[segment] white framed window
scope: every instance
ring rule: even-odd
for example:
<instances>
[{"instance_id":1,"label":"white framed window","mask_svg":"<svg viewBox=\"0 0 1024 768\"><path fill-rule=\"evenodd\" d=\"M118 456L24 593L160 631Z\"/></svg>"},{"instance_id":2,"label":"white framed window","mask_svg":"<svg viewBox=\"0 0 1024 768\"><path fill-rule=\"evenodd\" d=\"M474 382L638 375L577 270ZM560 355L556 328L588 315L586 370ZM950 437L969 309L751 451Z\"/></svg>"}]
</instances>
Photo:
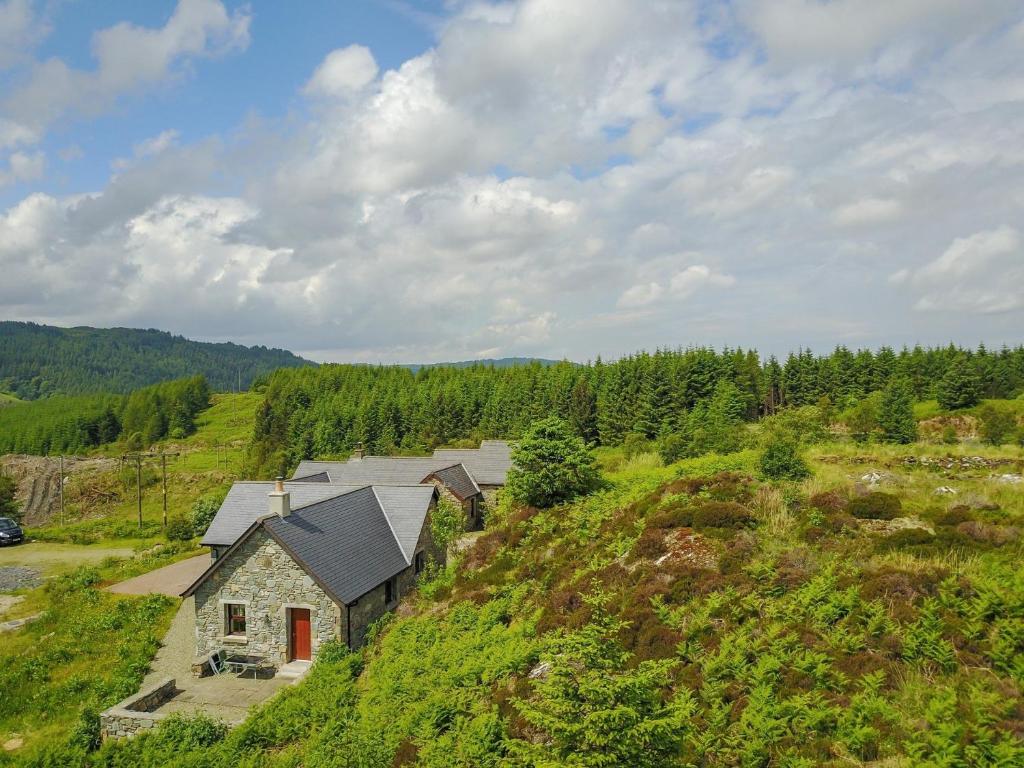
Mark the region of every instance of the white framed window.
<instances>
[{"instance_id":1,"label":"white framed window","mask_svg":"<svg viewBox=\"0 0 1024 768\"><path fill-rule=\"evenodd\" d=\"M246 606L243 604L230 603L225 605L225 634L229 636L238 637L246 637Z\"/></svg>"}]
</instances>

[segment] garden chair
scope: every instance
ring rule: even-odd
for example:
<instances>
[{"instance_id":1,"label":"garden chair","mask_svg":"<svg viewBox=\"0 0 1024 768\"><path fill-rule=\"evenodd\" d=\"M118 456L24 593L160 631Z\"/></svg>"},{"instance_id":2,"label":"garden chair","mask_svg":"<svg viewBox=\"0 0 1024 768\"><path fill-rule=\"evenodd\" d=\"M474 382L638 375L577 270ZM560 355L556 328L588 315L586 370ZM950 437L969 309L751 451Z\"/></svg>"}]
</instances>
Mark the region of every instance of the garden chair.
<instances>
[{"instance_id":1,"label":"garden chair","mask_svg":"<svg viewBox=\"0 0 1024 768\"><path fill-rule=\"evenodd\" d=\"M209 662L211 670L216 676L226 671L225 658L225 652L222 650L218 650L211 653Z\"/></svg>"}]
</instances>

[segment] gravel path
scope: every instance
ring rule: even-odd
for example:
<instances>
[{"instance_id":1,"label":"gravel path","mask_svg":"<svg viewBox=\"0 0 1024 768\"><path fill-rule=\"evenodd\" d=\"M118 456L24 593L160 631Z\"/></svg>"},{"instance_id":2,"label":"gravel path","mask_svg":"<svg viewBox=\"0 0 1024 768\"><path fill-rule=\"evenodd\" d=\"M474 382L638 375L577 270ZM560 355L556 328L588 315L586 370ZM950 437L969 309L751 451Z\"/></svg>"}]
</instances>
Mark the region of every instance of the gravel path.
<instances>
[{"instance_id":1,"label":"gravel path","mask_svg":"<svg viewBox=\"0 0 1024 768\"><path fill-rule=\"evenodd\" d=\"M123 594L164 594L176 598L201 575L213 562L208 554L180 561L108 587L108 591Z\"/></svg>"},{"instance_id":2,"label":"gravel path","mask_svg":"<svg viewBox=\"0 0 1024 768\"><path fill-rule=\"evenodd\" d=\"M140 690L154 684L167 677L176 678L179 687L184 687L185 683L191 679L191 666L195 653L195 615L194 598L190 597L183 600L161 645Z\"/></svg>"},{"instance_id":3,"label":"gravel path","mask_svg":"<svg viewBox=\"0 0 1024 768\"><path fill-rule=\"evenodd\" d=\"M40 572L36 569L19 566L0 567L0 592L12 592L21 589L32 589L42 583Z\"/></svg>"}]
</instances>

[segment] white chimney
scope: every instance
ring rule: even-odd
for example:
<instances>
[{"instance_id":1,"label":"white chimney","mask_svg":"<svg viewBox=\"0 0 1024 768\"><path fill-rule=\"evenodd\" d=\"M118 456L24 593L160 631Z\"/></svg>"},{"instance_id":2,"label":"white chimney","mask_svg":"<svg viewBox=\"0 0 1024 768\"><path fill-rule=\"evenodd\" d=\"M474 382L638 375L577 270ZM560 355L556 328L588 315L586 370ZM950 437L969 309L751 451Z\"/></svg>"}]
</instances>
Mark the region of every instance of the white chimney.
<instances>
[{"instance_id":1,"label":"white chimney","mask_svg":"<svg viewBox=\"0 0 1024 768\"><path fill-rule=\"evenodd\" d=\"M289 492L285 490L284 485L283 478L277 477L275 484L275 490L269 494L269 510L271 514L274 514L282 518L287 517L290 513L290 496Z\"/></svg>"}]
</instances>

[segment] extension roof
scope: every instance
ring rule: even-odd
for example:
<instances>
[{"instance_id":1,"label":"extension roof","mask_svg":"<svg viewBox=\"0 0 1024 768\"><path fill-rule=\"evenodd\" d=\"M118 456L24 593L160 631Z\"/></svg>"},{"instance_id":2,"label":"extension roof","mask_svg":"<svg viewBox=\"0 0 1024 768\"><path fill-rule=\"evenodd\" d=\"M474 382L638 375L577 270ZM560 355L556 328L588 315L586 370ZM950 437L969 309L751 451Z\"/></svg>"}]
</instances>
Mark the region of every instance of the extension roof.
<instances>
[{"instance_id":1,"label":"extension roof","mask_svg":"<svg viewBox=\"0 0 1024 768\"><path fill-rule=\"evenodd\" d=\"M252 522L226 553L216 560L182 595L188 597L213 573L257 530L264 529L327 594L339 604L349 604L412 564L418 539L425 523L430 504L436 492L431 485L395 486L376 488L369 486L342 490L336 485L320 485L332 489L335 495L293 510L286 518L265 514Z\"/></svg>"},{"instance_id":2,"label":"extension roof","mask_svg":"<svg viewBox=\"0 0 1024 768\"><path fill-rule=\"evenodd\" d=\"M510 445L506 441L488 440L475 449L437 449L432 457L402 457L378 456L354 457L345 462L302 461L294 474L294 480L308 481L326 473L329 482L347 484L371 483L376 485L420 483L432 476L436 477L462 499L479 492L479 485L504 485L507 473L512 466Z\"/></svg>"},{"instance_id":3,"label":"extension roof","mask_svg":"<svg viewBox=\"0 0 1024 768\"><path fill-rule=\"evenodd\" d=\"M371 484L378 486L420 484L435 476L461 500L468 498L481 492L464 465L430 457L371 457L345 462L302 461L295 473L297 480L307 481L312 477L326 476L329 483L350 485Z\"/></svg>"}]
</instances>

